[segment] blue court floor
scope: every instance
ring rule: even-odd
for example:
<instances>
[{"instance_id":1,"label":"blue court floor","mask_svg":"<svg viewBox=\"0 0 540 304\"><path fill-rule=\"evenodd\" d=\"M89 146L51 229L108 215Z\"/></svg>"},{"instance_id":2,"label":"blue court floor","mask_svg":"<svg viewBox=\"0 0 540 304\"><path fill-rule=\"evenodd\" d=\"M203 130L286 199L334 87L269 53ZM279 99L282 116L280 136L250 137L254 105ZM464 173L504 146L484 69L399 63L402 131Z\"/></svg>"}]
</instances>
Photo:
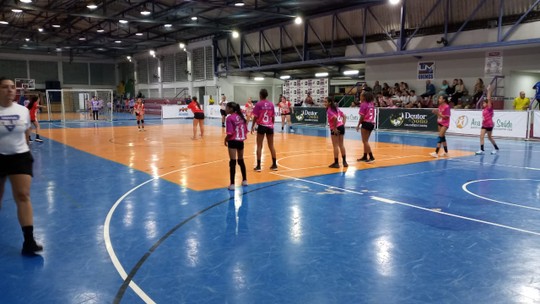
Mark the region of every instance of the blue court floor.
<instances>
[{"instance_id":1,"label":"blue court floor","mask_svg":"<svg viewBox=\"0 0 540 304\"><path fill-rule=\"evenodd\" d=\"M41 257L21 257L22 236L16 217L16 209L8 185L0 212L0 303L11 303L314 303L540 303L540 142L497 139L501 152L490 156L491 144L486 140L487 155L425 160L420 163L362 170L350 170L306 178L296 178L279 171L265 174L281 174L284 180L253 185L230 192L223 187L205 191L195 191L152 175L45 138L45 143L30 145L35 161L32 191L36 239L46 247ZM372 141L431 147L436 143L436 134L399 133L378 131L372 135ZM43 128L106 128L133 125L133 121L53 124L42 123ZM478 138L448 135L449 148L474 152L478 149ZM297 134L308 136L329 136L323 128L298 127ZM346 137L355 140L361 152L360 135L351 130ZM219 127L218 121L207 120L208 128ZM162 120L148 120L149 127L162 124ZM166 125L192 122L166 121ZM228 174L228 167L224 167L218 174ZM349 155L351 163L359 155ZM255 174L248 163L248 174Z\"/></svg>"}]
</instances>

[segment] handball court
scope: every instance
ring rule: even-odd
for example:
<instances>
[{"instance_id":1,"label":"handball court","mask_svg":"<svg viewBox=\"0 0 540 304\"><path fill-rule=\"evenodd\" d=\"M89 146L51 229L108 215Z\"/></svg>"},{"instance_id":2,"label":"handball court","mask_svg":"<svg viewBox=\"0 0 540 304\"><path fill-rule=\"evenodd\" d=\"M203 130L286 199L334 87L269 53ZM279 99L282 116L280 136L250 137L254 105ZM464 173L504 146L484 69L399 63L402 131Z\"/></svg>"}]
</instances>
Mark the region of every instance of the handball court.
<instances>
[{"instance_id":1,"label":"handball court","mask_svg":"<svg viewBox=\"0 0 540 304\"><path fill-rule=\"evenodd\" d=\"M370 164L356 162L363 151L359 133L349 128L345 131L349 168L331 169L332 147L327 129L297 126L294 133L276 131L275 138L279 171L269 171L270 159L266 144L263 150L263 172L252 171L255 160L255 134L247 137L245 154L249 186L228 191L228 156L220 121L207 119L205 139L192 140L191 120L148 120L145 132L138 132L134 121L42 123L44 143L32 143L31 149L35 159L32 192L37 240L46 248L40 257L29 258L20 256L22 240L10 188L6 187L0 217L1 245L4 251L0 258L2 302L10 303L540 303L540 148L537 142L497 139L501 152L490 156L491 144L486 140L486 155L475 156L479 138L447 135L450 157L435 159L429 156L436 143L436 134L403 133L375 131L370 139L376 161Z\"/></svg>"}]
</instances>

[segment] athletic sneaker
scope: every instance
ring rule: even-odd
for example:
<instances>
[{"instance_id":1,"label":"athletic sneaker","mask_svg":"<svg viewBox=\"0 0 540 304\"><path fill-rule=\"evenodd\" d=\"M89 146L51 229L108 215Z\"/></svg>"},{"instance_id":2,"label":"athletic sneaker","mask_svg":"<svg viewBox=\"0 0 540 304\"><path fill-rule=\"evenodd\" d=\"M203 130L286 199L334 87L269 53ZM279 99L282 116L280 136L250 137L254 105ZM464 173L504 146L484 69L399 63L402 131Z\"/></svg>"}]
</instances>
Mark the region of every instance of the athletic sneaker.
<instances>
[{"instance_id":1,"label":"athletic sneaker","mask_svg":"<svg viewBox=\"0 0 540 304\"><path fill-rule=\"evenodd\" d=\"M272 165L270 168L270 170L277 171L278 170L278 166L276 165Z\"/></svg>"},{"instance_id":2,"label":"athletic sneaker","mask_svg":"<svg viewBox=\"0 0 540 304\"><path fill-rule=\"evenodd\" d=\"M367 162L368 160L368 158L367 157L363 157L356 160L359 162Z\"/></svg>"},{"instance_id":3,"label":"athletic sneaker","mask_svg":"<svg viewBox=\"0 0 540 304\"><path fill-rule=\"evenodd\" d=\"M43 142L43 140L39 138L36 138L35 141L37 142L41 142L39 143Z\"/></svg>"},{"instance_id":4,"label":"athletic sneaker","mask_svg":"<svg viewBox=\"0 0 540 304\"><path fill-rule=\"evenodd\" d=\"M294 129L291 128L289 129L290 133L295 133Z\"/></svg>"},{"instance_id":5,"label":"athletic sneaker","mask_svg":"<svg viewBox=\"0 0 540 304\"><path fill-rule=\"evenodd\" d=\"M36 240L33 240L29 242L23 242L23 246L21 252L22 255L26 255L31 256L36 254L36 252L39 252L43 250L43 246L39 245L34 241Z\"/></svg>"},{"instance_id":6,"label":"athletic sneaker","mask_svg":"<svg viewBox=\"0 0 540 304\"><path fill-rule=\"evenodd\" d=\"M247 180L243 180L245 181L242 181L242 186L248 186L248 184Z\"/></svg>"},{"instance_id":7,"label":"athletic sneaker","mask_svg":"<svg viewBox=\"0 0 540 304\"><path fill-rule=\"evenodd\" d=\"M438 158L440 156L435 152L431 152L430 155L431 156L435 158Z\"/></svg>"},{"instance_id":8,"label":"athletic sneaker","mask_svg":"<svg viewBox=\"0 0 540 304\"><path fill-rule=\"evenodd\" d=\"M340 168L340 167L339 163L331 163L333 164L329 165L329 168Z\"/></svg>"},{"instance_id":9,"label":"athletic sneaker","mask_svg":"<svg viewBox=\"0 0 540 304\"><path fill-rule=\"evenodd\" d=\"M368 163L371 163L375 161L375 159L373 158L371 158L365 161Z\"/></svg>"},{"instance_id":10,"label":"athletic sneaker","mask_svg":"<svg viewBox=\"0 0 540 304\"><path fill-rule=\"evenodd\" d=\"M483 155L486 153L482 150L477 151L475 154L478 155Z\"/></svg>"},{"instance_id":11,"label":"athletic sneaker","mask_svg":"<svg viewBox=\"0 0 540 304\"><path fill-rule=\"evenodd\" d=\"M261 172L261 167L260 166L256 166L254 169L255 171L260 172Z\"/></svg>"},{"instance_id":12,"label":"athletic sneaker","mask_svg":"<svg viewBox=\"0 0 540 304\"><path fill-rule=\"evenodd\" d=\"M228 190L230 191L234 191L235 190L235 186L236 185L232 184L228 186Z\"/></svg>"},{"instance_id":13,"label":"athletic sneaker","mask_svg":"<svg viewBox=\"0 0 540 304\"><path fill-rule=\"evenodd\" d=\"M348 163L347 162L343 162L343 167L348 167Z\"/></svg>"},{"instance_id":14,"label":"athletic sneaker","mask_svg":"<svg viewBox=\"0 0 540 304\"><path fill-rule=\"evenodd\" d=\"M29 137L29 142L33 142L34 141L30 138Z\"/></svg>"},{"instance_id":15,"label":"athletic sneaker","mask_svg":"<svg viewBox=\"0 0 540 304\"><path fill-rule=\"evenodd\" d=\"M441 156L446 157L448 156L448 153L444 152L441 154Z\"/></svg>"},{"instance_id":16,"label":"athletic sneaker","mask_svg":"<svg viewBox=\"0 0 540 304\"><path fill-rule=\"evenodd\" d=\"M498 152L498 150L495 150L491 151L492 156L493 155L496 155Z\"/></svg>"}]
</instances>

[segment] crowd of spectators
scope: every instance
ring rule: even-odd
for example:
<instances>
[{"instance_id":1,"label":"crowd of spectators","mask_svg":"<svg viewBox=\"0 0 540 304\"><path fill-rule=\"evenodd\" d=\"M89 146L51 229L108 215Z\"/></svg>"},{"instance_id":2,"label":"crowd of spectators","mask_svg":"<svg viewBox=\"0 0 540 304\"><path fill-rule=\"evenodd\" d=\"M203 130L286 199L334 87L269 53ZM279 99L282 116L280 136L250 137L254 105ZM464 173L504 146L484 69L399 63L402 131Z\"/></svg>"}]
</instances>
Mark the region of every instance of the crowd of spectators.
<instances>
[{"instance_id":1,"label":"crowd of spectators","mask_svg":"<svg viewBox=\"0 0 540 304\"><path fill-rule=\"evenodd\" d=\"M423 91L419 94L405 82L395 83L392 87L387 83L381 84L376 80L372 88L365 82L356 94L355 103L351 106L358 106L358 96L364 91L372 91L376 98L375 105L378 107L425 108L430 108L437 107L437 101L439 96L443 95L449 97L451 107L456 108L474 108L483 95L485 90L485 86L482 79L478 78L474 86L474 90L470 94L462 79L454 79L451 84L447 80L443 80L438 89L431 80L427 80Z\"/></svg>"}]
</instances>

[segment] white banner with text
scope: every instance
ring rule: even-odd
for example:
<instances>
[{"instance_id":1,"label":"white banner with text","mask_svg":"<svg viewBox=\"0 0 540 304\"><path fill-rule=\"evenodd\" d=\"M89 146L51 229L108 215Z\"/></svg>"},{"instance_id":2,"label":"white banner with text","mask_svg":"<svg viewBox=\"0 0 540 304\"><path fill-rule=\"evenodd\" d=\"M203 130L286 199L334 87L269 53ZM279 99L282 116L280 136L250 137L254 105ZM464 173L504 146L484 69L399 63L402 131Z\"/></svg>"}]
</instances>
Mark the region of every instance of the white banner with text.
<instances>
[{"instance_id":1,"label":"white banner with text","mask_svg":"<svg viewBox=\"0 0 540 304\"><path fill-rule=\"evenodd\" d=\"M187 105L162 105L162 119L181 118L193 118L194 116L192 112L190 110L184 111L184 109L187 109Z\"/></svg>"},{"instance_id":2,"label":"white banner with text","mask_svg":"<svg viewBox=\"0 0 540 304\"><path fill-rule=\"evenodd\" d=\"M528 113L524 111L495 111L493 119L494 124L493 135L497 136L519 138L526 138L527 126L527 117ZM451 112L451 120L448 132L458 134L479 135L482 125L482 111L464 110L453 110Z\"/></svg>"}]
</instances>

